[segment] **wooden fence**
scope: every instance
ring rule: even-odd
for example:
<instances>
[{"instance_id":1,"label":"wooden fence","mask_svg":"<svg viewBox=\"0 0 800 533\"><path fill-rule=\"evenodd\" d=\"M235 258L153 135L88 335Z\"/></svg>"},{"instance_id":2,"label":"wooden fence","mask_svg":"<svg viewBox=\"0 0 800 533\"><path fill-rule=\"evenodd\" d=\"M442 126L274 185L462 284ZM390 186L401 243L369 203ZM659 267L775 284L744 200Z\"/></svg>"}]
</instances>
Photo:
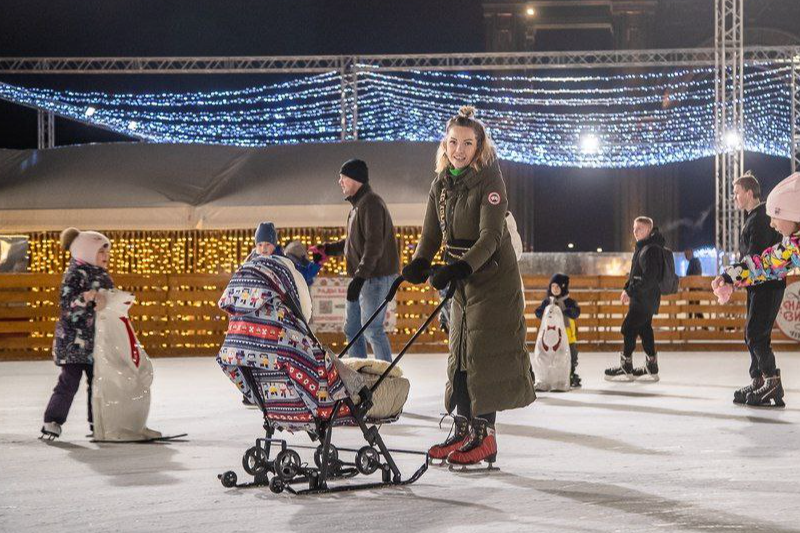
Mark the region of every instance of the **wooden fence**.
<instances>
[{"instance_id":1,"label":"wooden fence","mask_svg":"<svg viewBox=\"0 0 800 533\"><path fill-rule=\"evenodd\" d=\"M222 274L116 274L113 278L118 287L135 293L137 301L130 313L140 340L149 354L155 356L215 355L227 327L227 316L217 308L216 303L230 276ZM654 319L655 337L660 350L744 350L743 337L745 291L735 291L732 302L724 306L718 305L709 289L711 277L695 277L681 279L681 292L663 299L660 314ZM49 359L58 310L58 298L61 276L52 274L0 274L0 360ZM582 315L578 321L580 349L584 351L618 351L621 347L619 328L627 307L619 303L619 295L625 278L613 276L573 276L571 282L571 294L581 305ZM438 296L431 288L403 285L397 296L397 331L389 336L395 351L405 343L438 302ZM549 277L530 276L524 278L529 346L533 348L539 323L532 314L543 298ZM446 337L435 322L413 347L414 352L441 352L446 350ZM800 350L800 345L775 329L772 342L778 350ZM343 336L339 334L319 334L320 340L334 350L342 348Z\"/></svg>"}]
</instances>

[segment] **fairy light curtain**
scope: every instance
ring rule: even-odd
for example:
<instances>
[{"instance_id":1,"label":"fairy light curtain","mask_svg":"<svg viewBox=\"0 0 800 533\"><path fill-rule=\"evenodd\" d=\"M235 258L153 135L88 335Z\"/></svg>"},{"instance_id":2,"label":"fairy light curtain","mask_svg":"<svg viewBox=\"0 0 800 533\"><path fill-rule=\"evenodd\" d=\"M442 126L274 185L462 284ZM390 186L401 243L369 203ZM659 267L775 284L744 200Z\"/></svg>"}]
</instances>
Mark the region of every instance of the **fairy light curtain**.
<instances>
[{"instance_id":1,"label":"fairy light curtain","mask_svg":"<svg viewBox=\"0 0 800 533\"><path fill-rule=\"evenodd\" d=\"M359 140L383 140L438 141L444 123L463 104L474 104L492 133L503 159L535 165L616 168L652 166L699 159L732 147L717 144L713 132L714 80L712 68L695 68L666 72L581 76L512 76L449 72L420 72L388 73L375 70L360 70L357 87L358 130ZM331 72L280 83L231 91L147 94L59 91L0 84L0 98L43 109L80 121L153 142L262 146L278 144L338 141L341 137L342 85L339 73ZM745 131L728 137L732 143L743 142L745 150L783 157L789 155L791 117L789 67L765 66L745 73ZM349 106L355 99L350 87L345 85L344 103Z\"/></svg>"}]
</instances>

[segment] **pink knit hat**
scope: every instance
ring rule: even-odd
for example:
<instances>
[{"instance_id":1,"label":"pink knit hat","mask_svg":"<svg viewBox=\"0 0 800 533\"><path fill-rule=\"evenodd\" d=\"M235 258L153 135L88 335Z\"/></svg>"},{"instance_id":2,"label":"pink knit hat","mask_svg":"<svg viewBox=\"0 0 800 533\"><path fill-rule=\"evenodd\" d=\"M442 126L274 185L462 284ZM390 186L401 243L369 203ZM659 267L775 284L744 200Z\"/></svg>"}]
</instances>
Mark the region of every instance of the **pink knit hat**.
<instances>
[{"instance_id":1,"label":"pink knit hat","mask_svg":"<svg viewBox=\"0 0 800 533\"><path fill-rule=\"evenodd\" d=\"M97 254L103 246L111 244L108 238L104 235L98 232L92 231L81 231L76 228L68 228L61 232L61 244L64 249L69 249L72 257L78 260L97 266Z\"/></svg>"},{"instance_id":2,"label":"pink knit hat","mask_svg":"<svg viewBox=\"0 0 800 533\"><path fill-rule=\"evenodd\" d=\"M770 193L766 202L766 212L771 217L800 223L800 172L796 172L786 178L777 185Z\"/></svg>"}]
</instances>

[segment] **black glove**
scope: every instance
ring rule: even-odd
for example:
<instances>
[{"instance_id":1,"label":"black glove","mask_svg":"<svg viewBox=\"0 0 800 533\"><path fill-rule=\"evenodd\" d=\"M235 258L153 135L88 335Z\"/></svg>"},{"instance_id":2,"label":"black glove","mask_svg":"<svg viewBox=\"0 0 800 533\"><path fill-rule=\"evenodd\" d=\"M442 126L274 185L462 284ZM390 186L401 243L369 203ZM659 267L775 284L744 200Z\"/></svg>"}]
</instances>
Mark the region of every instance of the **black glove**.
<instances>
[{"instance_id":1,"label":"black glove","mask_svg":"<svg viewBox=\"0 0 800 533\"><path fill-rule=\"evenodd\" d=\"M313 252L312 255L313 262L318 263L319 263L322 261L323 257L319 252Z\"/></svg>"},{"instance_id":2,"label":"black glove","mask_svg":"<svg viewBox=\"0 0 800 533\"><path fill-rule=\"evenodd\" d=\"M420 284L425 282L431 274L431 263L427 259L421 258L415 258L402 269L402 275L405 280L413 284Z\"/></svg>"},{"instance_id":3,"label":"black glove","mask_svg":"<svg viewBox=\"0 0 800 533\"><path fill-rule=\"evenodd\" d=\"M360 277L354 277L348 286L347 291L347 301L354 302L358 300L362 288L366 280Z\"/></svg>"},{"instance_id":4,"label":"black glove","mask_svg":"<svg viewBox=\"0 0 800 533\"><path fill-rule=\"evenodd\" d=\"M439 269L431 278L431 284L438 290L444 289L451 281L456 281L464 279L472 274L472 268L468 263L462 260L460 260L452 264L447 265Z\"/></svg>"}]
</instances>

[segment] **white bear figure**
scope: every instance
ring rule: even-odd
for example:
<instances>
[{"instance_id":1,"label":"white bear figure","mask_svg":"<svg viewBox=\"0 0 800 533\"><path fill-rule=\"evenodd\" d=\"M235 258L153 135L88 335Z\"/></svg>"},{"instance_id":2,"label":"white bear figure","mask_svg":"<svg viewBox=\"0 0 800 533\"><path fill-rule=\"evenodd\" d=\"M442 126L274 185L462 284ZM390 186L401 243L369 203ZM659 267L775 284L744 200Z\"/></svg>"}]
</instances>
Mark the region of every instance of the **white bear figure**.
<instances>
[{"instance_id":1,"label":"white bear figure","mask_svg":"<svg viewBox=\"0 0 800 533\"><path fill-rule=\"evenodd\" d=\"M92 401L95 440L146 440L161 437L161 433L148 429L146 424L150 406L150 389L153 378L153 368L150 360L136 337L128 317L128 310L135 300L135 296L120 289L98 291L106 298L106 306L96 314L94 349L94 371Z\"/></svg>"},{"instance_id":2,"label":"white bear figure","mask_svg":"<svg viewBox=\"0 0 800 533\"><path fill-rule=\"evenodd\" d=\"M571 359L569 345L562 312L557 305L550 304L546 309L542 317L541 325L538 334L534 352L533 367L535 378L535 391L570 391L570 379Z\"/></svg>"}]
</instances>

